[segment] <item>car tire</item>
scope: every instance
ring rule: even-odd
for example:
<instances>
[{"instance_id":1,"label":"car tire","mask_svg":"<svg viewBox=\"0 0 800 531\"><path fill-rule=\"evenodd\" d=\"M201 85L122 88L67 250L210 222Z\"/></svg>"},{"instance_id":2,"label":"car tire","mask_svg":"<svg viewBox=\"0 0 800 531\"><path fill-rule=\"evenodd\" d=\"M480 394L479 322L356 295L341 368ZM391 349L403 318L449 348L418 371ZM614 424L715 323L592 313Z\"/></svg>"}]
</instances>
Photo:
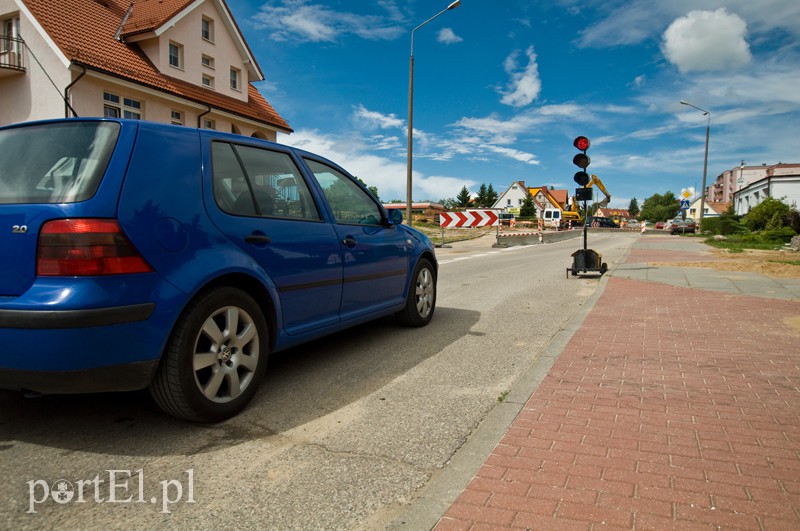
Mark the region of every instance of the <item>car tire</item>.
<instances>
[{"instance_id":1,"label":"car tire","mask_svg":"<svg viewBox=\"0 0 800 531\"><path fill-rule=\"evenodd\" d=\"M419 327L427 325L432 320L436 302L436 273L430 261L424 258L419 260L412 276L412 280L408 292L405 308L396 314L398 318L405 326Z\"/></svg>"},{"instance_id":2,"label":"car tire","mask_svg":"<svg viewBox=\"0 0 800 531\"><path fill-rule=\"evenodd\" d=\"M159 367L150 388L151 394L158 405L166 412L178 418L200 422L218 422L236 415L250 402L264 377L269 349L269 331L263 312L254 299L241 290L233 287L218 287L202 293L184 311L178 320L169 339Z\"/></svg>"}]
</instances>

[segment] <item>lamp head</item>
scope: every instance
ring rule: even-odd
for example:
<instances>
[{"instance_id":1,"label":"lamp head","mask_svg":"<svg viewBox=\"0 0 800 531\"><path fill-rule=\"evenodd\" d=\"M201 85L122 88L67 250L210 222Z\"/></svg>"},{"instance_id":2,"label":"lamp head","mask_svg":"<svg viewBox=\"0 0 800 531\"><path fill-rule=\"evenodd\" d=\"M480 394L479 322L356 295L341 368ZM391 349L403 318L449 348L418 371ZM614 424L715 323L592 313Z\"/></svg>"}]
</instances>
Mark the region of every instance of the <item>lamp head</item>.
<instances>
[{"instance_id":1,"label":"lamp head","mask_svg":"<svg viewBox=\"0 0 800 531\"><path fill-rule=\"evenodd\" d=\"M460 0L456 0L452 2L447 8L449 10L456 8L460 6L461 2Z\"/></svg>"}]
</instances>

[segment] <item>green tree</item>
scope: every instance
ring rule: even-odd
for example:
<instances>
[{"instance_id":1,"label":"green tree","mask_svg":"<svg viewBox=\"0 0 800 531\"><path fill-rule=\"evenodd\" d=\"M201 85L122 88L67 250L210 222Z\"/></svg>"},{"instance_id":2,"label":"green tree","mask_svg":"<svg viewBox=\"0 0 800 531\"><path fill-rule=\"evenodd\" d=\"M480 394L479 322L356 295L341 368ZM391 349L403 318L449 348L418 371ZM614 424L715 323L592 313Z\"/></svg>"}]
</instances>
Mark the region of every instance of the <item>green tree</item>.
<instances>
[{"instance_id":1,"label":"green tree","mask_svg":"<svg viewBox=\"0 0 800 531\"><path fill-rule=\"evenodd\" d=\"M475 199L475 204L477 207L484 208L486 207L487 197L487 187L485 183L482 183L479 188L478 192Z\"/></svg>"},{"instance_id":2,"label":"green tree","mask_svg":"<svg viewBox=\"0 0 800 531\"><path fill-rule=\"evenodd\" d=\"M371 186L367 185L367 183L357 176L356 179L370 191L375 197L380 202L380 198L378 192L378 188L375 186Z\"/></svg>"},{"instance_id":3,"label":"green tree","mask_svg":"<svg viewBox=\"0 0 800 531\"><path fill-rule=\"evenodd\" d=\"M680 210L680 204L673 192L669 191L662 195L657 194L645 199L640 212L640 218L651 221L664 221L674 218Z\"/></svg>"},{"instance_id":4,"label":"green tree","mask_svg":"<svg viewBox=\"0 0 800 531\"><path fill-rule=\"evenodd\" d=\"M784 219L788 219L790 210L789 206L781 201L770 197L767 197L760 203L752 208L744 217L743 221L749 230L754 231L764 230L777 214L778 223L779 221L783 227Z\"/></svg>"},{"instance_id":5,"label":"green tree","mask_svg":"<svg viewBox=\"0 0 800 531\"><path fill-rule=\"evenodd\" d=\"M452 210L453 208L456 204L456 202L454 198L442 198L437 201L437 202L442 205L443 205L446 210Z\"/></svg>"},{"instance_id":6,"label":"green tree","mask_svg":"<svg viewBox=\"0 0 800 531\"><path fill-rule=\"evenodd\" d=\"M461 190L456 197L455 202L455 206L464 208L468 206L471 198L471 194L467 187L463 186Z\"/></svg>"},{"instance_id":7,"label":"green tree","mask_svg":"<svg viewBox=\"0 0 800 531\"><path fill-rule=\"evenodd\" d=\"M640 211L640 209L636 197L632 198L629 204L628 211L632 218L638 218Z\"/></svg>"},{"instance_id":8,"label":"green tree","mask_svg":"<svg viewBox=\"0 0 800 531\"><path fill-rule=\"evenodd\" d=\"M487 189L486 203L486 207L492 207L497 201L499 196L498 192L494 189L492 184L490 183Z\"/></svg>"},{"instance_id":9,"label":"green tree","mask_svg":"<svg viewBox=\"0 0 800 531\"><path fill-rule=\"evenodd\" d=\"M525 199L524 199L520 208L520 218L536 218L536 213L537 215L535 204L533 197L530 193L527 193Z\"/></svg>"}]
</instances>

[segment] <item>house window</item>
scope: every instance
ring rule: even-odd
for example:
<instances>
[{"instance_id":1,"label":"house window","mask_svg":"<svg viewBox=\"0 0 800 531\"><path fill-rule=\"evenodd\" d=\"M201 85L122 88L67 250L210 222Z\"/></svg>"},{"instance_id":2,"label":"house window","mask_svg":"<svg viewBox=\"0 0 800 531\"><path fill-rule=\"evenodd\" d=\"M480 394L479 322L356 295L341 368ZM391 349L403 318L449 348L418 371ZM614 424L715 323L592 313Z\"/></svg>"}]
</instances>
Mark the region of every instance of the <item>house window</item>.
<instances>
[{"instance_id":1,"label":"house window","mask_svg":"<svg viewBox=\"0 0 800 531\"><path fill-rule=\"evenodd\" d=\"M120 97L114 94L104 92L104 118L119 118L121 114Z\"/></svg>"},{"instance_id":2,"label":"house window","mask_svg":"<svg viewBox=\"0 0 800 531\"><path fill-rule=\"evenodd\" d=\"M182 111L172 110L171 113L171 124L176 125L184 125L184 115Z\"/></svg>"},{"instance_id":3,"label":"house window","mask_svg":"<svg viewBox=\"0 0 800 531\"><path fill-rule=\"evenodd\" d=\"M232 67L230 70L230 88L237 91L240 90L240 77L241 75L240 70Z\"/></svg>"},{"instance_id":4,"label":"house window","mask_svg":"<svg viewBox=\"0 0 800 531\"><path fill-rule=\"evenodd\" d=\"M214 58L203 54L201 58L201 60L202 66L213 69L214 67Z\"/></svg>"},{"instance_id":5,"label":"house window","mask_svg":"<svg viewBox=\"0 0 800 531\"><path fill-rule=\"evenodd\" d=\"M203 121L203 127L204 129L208 129L215 130L216 128L215 121L211 119L204 118Z\"/></svg>"},{"instance_id":6,"label":"house window","mask_svg":"<svg viewBox=\"0 0 800 531\"><path fill-rule=\"evenodd\" d=\"M142 102L129 98L122 98L118 95L108 92L104 92L104 117L109 118L115 118L142 119Z\"/></svg>"},{"instance_id":7,"label":"house window","mask_svg":"<svg viewBox=\"0 0 800 531\"><path fill-rule=\"evenodd\" d=\"M173 67L183 69L183 46L173 42L169 42L169 64Z\"/></svg>"},{"instance_id":8,"label":"house window","mask_svg":"<svg viewBox=\"0 0 800 531\"><path fill-rule=\"evenodd\" d=\"M511 199L507 199L507 206L511 206Z\"/></svg>"},{"instance_id":9,"label":"house window","mask_svg":"<svg viewBox=\"0 0 800 531\"><path fill-rule=\"evenodd\" d=\"M201 35L203 39L212 42L214 41L214 22L211 18L203 17L201 23Z\"/></svg>"},{"instance_id":10,"label":"house window","mask_svg":"<svg viewBox=\"0 0 800 531\"><path fill-rule=\"evenodd\" d=\"M214 78L213 76L205 75L205 73L202 77L202 85L207 88L213 89L214 87Z\"/></svg>"},{"instance_id":11,"label":"house window","mask_svg":"<svg viewBox=\"0 0 800 531\"><path fill-rule=\"evenodd\" d=\"M2 39L0 39L0 52L17 51L18 46L11 39L19 37L19 17L15 18L10 18L2 21Z\"/></svg>"},{"instance_id":12,"label":"house window","mask_svg":"<svg viewBox=\"0 0 800 531\"><path fill-rule=\"evenodd\" d=\"M141 119L142 105L140 101L127 98L123 98L123 117L130 119Z\"/></svg>"}]
</instances>

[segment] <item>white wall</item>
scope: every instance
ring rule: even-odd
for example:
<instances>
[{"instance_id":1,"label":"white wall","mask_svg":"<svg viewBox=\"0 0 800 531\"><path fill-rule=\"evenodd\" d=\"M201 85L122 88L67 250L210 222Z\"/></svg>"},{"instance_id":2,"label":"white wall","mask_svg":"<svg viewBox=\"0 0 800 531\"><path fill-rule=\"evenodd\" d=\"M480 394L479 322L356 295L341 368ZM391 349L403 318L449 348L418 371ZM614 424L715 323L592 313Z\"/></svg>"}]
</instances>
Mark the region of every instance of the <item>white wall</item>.
<instances>
[{"instance_id":1,"label":"white wall","mask_svg":"<svg viewBox=\"0 0 800 531\"><path fill-rule=\"evenodd\" d=\"M3 103L0 107L0 125L45 118L57 118L65 116L65 106L63 98L63 89L70 81L70 75L66 68L66 64L61 56L52 51L30 20L25 17L24 13L19 11L15 3L7 0L0 0L0 16L4 17L13 12L20 12L20 35L30 49L24 49L26 72L0 78L0 91ZM48 78L48 74L56 86Z\"/></svg>"}]
</instances>

